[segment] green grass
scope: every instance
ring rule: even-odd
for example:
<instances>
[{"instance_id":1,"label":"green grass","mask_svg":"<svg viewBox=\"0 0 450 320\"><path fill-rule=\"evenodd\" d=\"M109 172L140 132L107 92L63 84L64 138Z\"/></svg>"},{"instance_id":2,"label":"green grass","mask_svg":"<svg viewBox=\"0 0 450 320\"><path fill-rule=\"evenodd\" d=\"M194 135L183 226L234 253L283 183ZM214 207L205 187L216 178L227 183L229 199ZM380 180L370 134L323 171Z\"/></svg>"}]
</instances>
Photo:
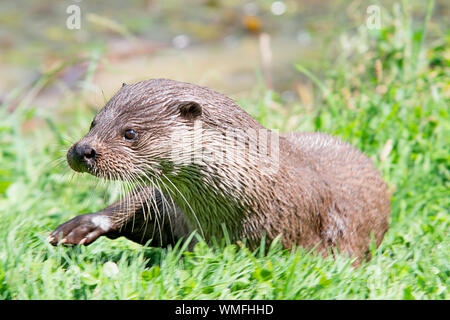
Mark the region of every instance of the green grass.
<instances>
[{"instance_id":1,"label":"green grass","mask_svg":"<svg viewBox=\"0 0 450 320\"><path fill-rule=\"evenodd\" d=\"M389 230L379 248L372 248L373 259L356 269L351 266L352 259L339 255L336 260L319 256L301 249L283 250L277 244L251 252L244 248L224 243L209 247L201 241L191 253L180 247L165 250L140 246L123 239L113 241L103 238L88 247L52 247L45 240L49 232L59 224L75 215L99 210L118 197L115 189L96 184L96 179L83 176L70 179L70 171L65 164L57 166L53 161L60 150L69 145L65 136L80 137L92 118L92 107L86 104L82 92L69 95L60 105L65 114L54 115L51 110L33 109L32 99L24 99L13 112L6 111L14 104L7 99L0 109L0 299L449 299L450 253L449 223L450 193L450 159L449 82L449 33L429 42L424 40L431 6L422 23L413 24L411 18L400 11L384 18L382 30L359 29L355 36L364 49L353 47L342 50L326 73L319 76L301 65L295 67L316 85L315 105L312 111L297 100L282 109L277 94L265 91L239 103L267 127L308 131L319 130L336 135L355 145L372 158L387 182L392 193L392 210ZM52 76L51 72L33 84L33 88L41 88ZM40 121L45 124L32 131L24 130L32 121ZM376 59L382 63L382 78L378 78L375 69ZM12 91L10 97L21 96L20 88ZM64 109L69 105L80 106L75 110Z\"/></svg>"}]
</instances>

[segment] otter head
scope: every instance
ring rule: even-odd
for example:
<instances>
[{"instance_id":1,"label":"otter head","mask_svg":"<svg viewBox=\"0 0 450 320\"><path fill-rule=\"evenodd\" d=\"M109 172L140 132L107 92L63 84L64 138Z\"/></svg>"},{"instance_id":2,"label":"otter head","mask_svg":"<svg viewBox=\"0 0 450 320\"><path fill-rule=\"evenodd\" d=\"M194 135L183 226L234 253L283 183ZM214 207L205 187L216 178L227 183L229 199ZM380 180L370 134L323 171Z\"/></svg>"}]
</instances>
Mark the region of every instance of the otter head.
<instances>
[{"instance_id":1,"label":"otter head","mask_svg":"<svg viewBox=\"0 0 450 320\"><path fill-rule=\"evenodd\" d=\"M174 144L173 135L182 136L194 127L195 121L200 121L203 127L226 128L252 125L257 127L261 126L230 99L210 89L186 83L163 79L154 79L123 86L107 103L95 117L87 134L70 148L67 155L68 162L72 169L79 172L87 172L96 176L105 178L132 181L138 183L154 178L172 166L171 161L173 157ZM186 147L181 143L176 143L176 147L180 150Z\"/></svg>"}]
</instances>

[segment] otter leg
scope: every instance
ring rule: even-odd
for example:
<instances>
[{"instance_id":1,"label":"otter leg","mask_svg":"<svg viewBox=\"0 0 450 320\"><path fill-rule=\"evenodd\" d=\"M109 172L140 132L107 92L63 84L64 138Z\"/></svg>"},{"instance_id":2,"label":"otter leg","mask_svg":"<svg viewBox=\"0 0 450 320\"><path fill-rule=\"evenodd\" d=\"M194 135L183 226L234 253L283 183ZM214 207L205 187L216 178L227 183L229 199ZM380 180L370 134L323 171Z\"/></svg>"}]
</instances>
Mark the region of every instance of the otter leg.
<instances>
[{"instance_id":1,"label":"otter leg","mask_svg":"<svg viewBox=\"0 0 450 320\"><path fill-rule=\"evenodd\" d=\"M161 194L158 190L147 188L143 188L133 192L127 197L100 211L78 216L58 226L50 235L48 241L53 245L60 243L67 245L78 245L82 244L87 245L93 242L99 237L104 235L112 239L123 236L135 242L144 244L150 241L150 245L166 247L165 246L176 243L181 237L185 237L190 233L190 229L184 218L182 213L175 205L169 205L170 201L163 201Z\"/></svg>"}]
</instances>

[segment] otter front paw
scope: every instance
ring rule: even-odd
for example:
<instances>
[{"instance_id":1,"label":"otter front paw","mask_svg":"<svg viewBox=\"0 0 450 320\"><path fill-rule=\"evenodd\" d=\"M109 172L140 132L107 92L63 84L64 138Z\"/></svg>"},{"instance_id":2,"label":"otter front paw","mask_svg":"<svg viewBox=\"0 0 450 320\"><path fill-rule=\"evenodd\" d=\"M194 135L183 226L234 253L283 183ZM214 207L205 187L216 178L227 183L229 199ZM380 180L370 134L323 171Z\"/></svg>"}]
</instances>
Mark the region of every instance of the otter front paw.
<instances>
[{"instance_id":1,"label":"otter front paw","mask_svg":"<svg viewBox=\"0 0 450 320\"><path fill-rule=\"evenodd\" d=\"M101 213L91 213L78 216L58 226L49 236L48 241L53 245L63 244L66 245L88 245L95 241L99 237L110 231L111 225L110 217Z\"/></svg>"}]
</instances>

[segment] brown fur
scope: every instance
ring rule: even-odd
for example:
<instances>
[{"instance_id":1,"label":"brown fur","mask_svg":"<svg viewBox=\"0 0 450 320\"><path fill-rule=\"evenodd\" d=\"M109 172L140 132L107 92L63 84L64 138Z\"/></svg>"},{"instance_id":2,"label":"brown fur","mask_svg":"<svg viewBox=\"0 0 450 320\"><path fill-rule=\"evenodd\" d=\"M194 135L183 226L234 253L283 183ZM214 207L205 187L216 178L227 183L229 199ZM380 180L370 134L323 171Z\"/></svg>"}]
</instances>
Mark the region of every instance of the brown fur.
<instances>
[{"instance_id":1,"label":"brown fur","mask_svg":"<svg viewBox=\"0 0 450 320\"><path fill-rule=\"evenodd\" d=\"M131 191L129 196L118 203L98 213L111 218L112 224L103 234L112 237L123 235L141 243L159 236L158 245L166 245L196 230L207 240L222 236L224 226L234 242L246 238L249 246L256 248L264 234L269 242L280 234L283 246L291 247L295 244L308 248L315 248L326 255L328 248L338 249L360 259L367 255L372 234L378 247L388 227L390 201L386 186L378 172L367 157L350 145L323 133L293 133L277 136L279 143L279 167L275 170L266 170L264 165L274 160L248 151L250 145L257 142L250 136L239 146L247 151L245 155L223 162L204 159L199 162L192 161L194 149L186 154L186 145L173 139L192 136L196 129L195 121L199 121L204 138L199 147L212 152L232 142L221 136L228 130L235 129L241 133L248 129L263 130L262 126L226 96L204 87L163 79L156 79L123 86L97 115L88 134L72 147L68 154L69 163L76 171L86 171L102 178L124 180L134 187L148 185L147 191ZM95 159L76 164L73 156L75 145L88 145L96 150ZM67 237L81 223L73 222L56 230L51 239L56 244L58 231ZM123 136L127 128L138 132L135 141L126 141ZM180 161L173 161L171 155L174 151L184 155ZM83 234L79 236L68 242L78 243ZM129 228L131 221L138 227ZM167 240L167 234L172 234L171 241ZM92 236L88 242L94 241L96 237ZM149 229L155 232L146 233Z\"/></svg>"}]
</instances>

